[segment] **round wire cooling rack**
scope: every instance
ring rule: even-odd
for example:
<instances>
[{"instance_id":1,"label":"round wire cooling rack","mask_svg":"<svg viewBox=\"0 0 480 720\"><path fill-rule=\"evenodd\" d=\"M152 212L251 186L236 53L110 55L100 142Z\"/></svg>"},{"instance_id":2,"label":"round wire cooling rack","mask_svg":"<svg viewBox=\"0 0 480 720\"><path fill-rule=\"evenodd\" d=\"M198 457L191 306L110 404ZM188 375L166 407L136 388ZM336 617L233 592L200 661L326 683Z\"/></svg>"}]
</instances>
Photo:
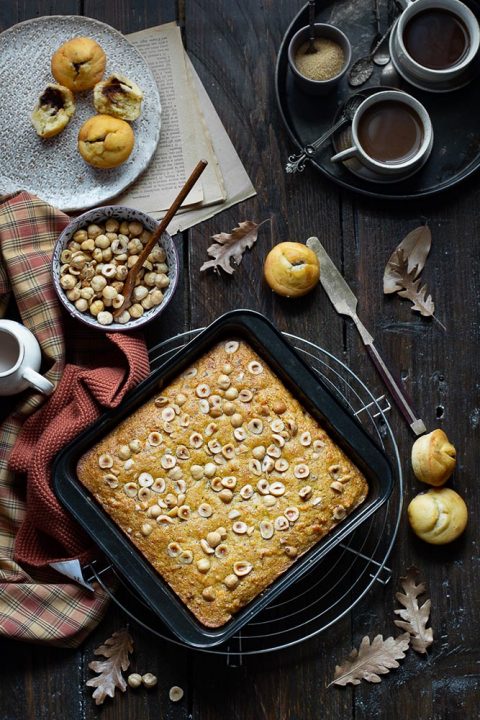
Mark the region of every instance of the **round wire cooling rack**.
<instances>
[{"instance_id":1,"label":"round wire cooling rack","mask_svg":"<svg viewBox=\"0 0 480 720\"><path fill-rule=\"evenodd\" d=\"M289 333L282 333L292 346L337 397L357 418L383 449L392 462L395 479L393 491L388 501L329 553L317 564L225 644L196 651L226 656L228 665L240 665L244 656L279 651L307 640L325 631L352 609L370 589L375 582L387 584L392 573L386 564L396 538L402 508L403 480L398 448L386 414L391 408L385 396L375 397L362 380L339 359L317 345ZM116 604L136 622L155 635L174 644L190 647L173 636L128 585L126 581L110 567L99 569L93 562L87 568ZM153 347L150 352L151 367L157 368L201 332L203 328L178 335ZM112 591L103 579L104 573L114 571L116 590Z\"/></svg>"}]
</instances>

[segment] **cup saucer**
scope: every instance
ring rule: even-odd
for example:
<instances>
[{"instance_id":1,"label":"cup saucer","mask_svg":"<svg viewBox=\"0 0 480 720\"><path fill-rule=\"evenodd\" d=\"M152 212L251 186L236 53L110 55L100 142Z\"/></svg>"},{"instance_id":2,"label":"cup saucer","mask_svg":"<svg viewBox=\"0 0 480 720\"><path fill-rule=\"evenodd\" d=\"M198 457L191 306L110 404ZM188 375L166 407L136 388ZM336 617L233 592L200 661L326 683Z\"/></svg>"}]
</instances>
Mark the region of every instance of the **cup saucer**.
<instances>
[{"instance_id":1,"label":"cup saucer","mask_svg":"<svg viewBox=\"0 0 480 720\"><path fill-rule=\"evenodd\" d=\"M413 171L393 177L388 177L380 173L376 172L362 164L359 159L355 157L342 161L343 166L353 174L362 179L371 182L386 184L400 183L409 178L420 171L427 161L429 156L427 156L423 161L421 165L417 166ZM351 127L346 127L339 131L334 138L332 143L336 153L349 148L352 144Z\"/></svg>"},{"instance_id":2,"label":"cup saucer","mask_svg":"<svg viewBox=\"0 0 480 720\"><path fill-rule=\"evenodd\" d=\"M358 158L355 157L344 160L340 163L353 174L362 179L373 183L390 185L402 182L407 179L416 174L421 170L431 155L427 155L423 162L410 172L392 177L376 172L362 164ZM332 143L335 153L340 152L352 146L351 126L347 125L338 131L332 138ZM382 86L372 86L365 89L364 93L368 96L388 89L401 92L398 88L390 88ZM341 114L343 106L339 107L332 123L336 122Z\"/></svg>"},{"instance_id":3,"label":"cup saucer","mask_svg":"<svg viewBox=\"0 0 480 720\"><path fill-rule=\"evenodd\" d=\"M397 72L404 81L410 85L418 89L426 92L439 94L451 92L463 88L471 82L479 72L479 60L475 59L457 78L437 83L434 86L422 83L422 81L417 79L413 79L406 74L396 59L392 50L392 45L395 29L394 27L390 36L389 48L390 56L390 61Z\"/></svg>"}]
</instances>

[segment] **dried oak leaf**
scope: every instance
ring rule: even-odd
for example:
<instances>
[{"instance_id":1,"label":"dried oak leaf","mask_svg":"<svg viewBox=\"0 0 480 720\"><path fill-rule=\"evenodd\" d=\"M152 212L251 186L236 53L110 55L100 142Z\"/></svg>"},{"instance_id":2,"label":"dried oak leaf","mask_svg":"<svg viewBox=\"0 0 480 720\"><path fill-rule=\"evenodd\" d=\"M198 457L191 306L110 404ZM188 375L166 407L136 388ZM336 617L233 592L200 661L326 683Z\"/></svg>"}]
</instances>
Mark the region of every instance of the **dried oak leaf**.
<instances>
[{"instance_id":1,"label":"dried oak leaf","mask_svg":"<svg viewBox=\"0 0 480 720\"><path fill-rule=\"evenodd\" d=\"M372 683L377 683L381 681L380 675L387 674L390 670L399 666L397 660L403 659L409 646L410 638L408 631L396 638L390 637L384 640L382 635L376 635L371 644L368 636L363 637L358 651L354 648L342 665L336 666L334 680L330 684L345 686L349 683L357 686L362 679Z\"/></svg>"},{"instance_id":2,"label":"dried oak leaf","mask_svg":"<svg viewBox=\"0 0 480 720\"><path fill-rule=\"evenodd\" d=\"M420 278L416 279L417 273L417 269L408 270L408 259L401 249L396 255L396 260L391 260L390 271L392 279L396 281L401 289L397 290L398 294L412 302L412 310L417 311L424 316L433 316L435 308L431 295L428 294L426 285L422 286Z\"/></svg>"},{"instance_id":3,"label":"dried oak leaf","mask_svg":"<svg viewBox=\"0 0 480 720\"><path fill-rule=\"evenodd\" d=\"M220 233L212 236L212 239L216 241L207 250L208 254L215 259L207 261L201 266L200 271L203 271L211 267L217 271L221 267L227 274L233 274L235 267L240 264L244 253L247 248L251 248L257 239L258 229L266 220L258 224L253 221L247 221L239 222L238 226L233 229L231 233Z\"/></svg>"},{"instance_id":4,"label":"dried oak leaf","mask_svg":"<svg viewBox=\"0 0 480 720\"><path fill-rule=\"evenodd\" d=\"M93 660L87 666L99 675L87 681L85 685L96 688L92 696L97 705L102 704L107 696L114 698L115 688L125 692L127 684L122 674L122 670L126 671L130 664L129 655L133 650L133 641L126 628L116 632L100 646L94 650L94 655L102 655L107 659L102 661Z\"/></svg>"},{"instance_id":5,"label":"dried oak leaf","mask_svg":"<svg viewBox=\"0 0 480 720\"><path fill-rule=\"evenodd\" d=\"M396 609L394 613L398 615L403 619L394 621L395 625L408 632L411 637L411 645L413 649L419 653L425 654L427 649L433 642L433 629L425 627L429 620L431 605L431 599L426 600L422 606L419 606L418 600L418 596L425 592L426 588L424 583L415 584L418 578L419 572L416 568L412 567L407 570L406 577L400 578L404 593L396 593L397 599L404 609Z\"/></svg>"},{"instance_id":6,"label":"dried oak leaf","mask_svg":"<svg viewBox=\"0 0 480 720\"><path fill-rule=\"evenodd\" d=\"M415 268L414 280L418 277L424 266L431 247L431 231L427 225L422 225L409 233L395 249L388 261L385 268L383 282L384 293L388 294L396 292L402 289L403 285L399 282L398 276L392 265L397 266L399 258L398 254L402 251L407 260L407 270L410 274Z\"/></svg>"}]
</instances>

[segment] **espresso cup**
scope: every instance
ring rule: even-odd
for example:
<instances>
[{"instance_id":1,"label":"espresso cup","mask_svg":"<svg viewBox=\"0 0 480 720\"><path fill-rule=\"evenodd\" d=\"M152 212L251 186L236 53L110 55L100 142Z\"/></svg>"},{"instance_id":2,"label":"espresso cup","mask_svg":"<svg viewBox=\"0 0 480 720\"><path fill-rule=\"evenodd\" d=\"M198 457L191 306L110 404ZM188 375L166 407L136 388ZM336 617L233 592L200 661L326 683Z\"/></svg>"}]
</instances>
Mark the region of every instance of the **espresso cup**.
<instances>
[{"instance_id":1,"label":"espresso cup","mask_svg":"<svg viewBox=\"0 0 480 720\"><path fill-rule=\"evenodd\" d=\"M34 335L20 323L8 320L0 320L0 396L13 395L22 391L28 387L32 387L38 391L48 395L54 390L54 385L48 380L38 373L41 363L41 353L39 344Z\"/></svg>"},{"instance_id":2,"label":"espresso cup","mask_svg":"<svg viewBox=\"0 0 480 720\"><path fill-rule=\"evenodd\" d=\"M449 85L455 86L462 81L477 55L480 44L480 33L479 24L475 16L467 6L458 0L398 0L398 4L404 8L390 36L390 52L393 65L405 80L426 90L436 91L447 89Z\"/></svg>"},{"instance_id":3,"label":"espresso cup","mask_svg":"<svg viewBox=\"0 0 480 720\"><path fill-rule=\"evenodd\" d=\"M377 174L393 179L412 174L421 168L428 158L433 144L433 131L430 117L421 103L409 94L399 91L388 90L376 93L366 98L360 105L354 115L351 128L352 146L331 157L332 162L344 161L355 157L365 166Z\"/></svg>"}]
</instances>

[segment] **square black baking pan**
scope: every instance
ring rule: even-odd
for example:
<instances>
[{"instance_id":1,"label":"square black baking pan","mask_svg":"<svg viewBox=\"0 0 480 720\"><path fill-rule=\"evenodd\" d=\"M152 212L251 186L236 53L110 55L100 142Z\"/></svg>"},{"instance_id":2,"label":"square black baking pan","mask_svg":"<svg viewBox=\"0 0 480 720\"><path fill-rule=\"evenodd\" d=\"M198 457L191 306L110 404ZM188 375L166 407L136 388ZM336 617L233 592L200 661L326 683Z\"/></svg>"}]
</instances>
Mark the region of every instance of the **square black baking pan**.
<instances>
[{"instance_id":1,"label":"square black baking pan","mask_svg":"<svg viewBox=\"0 0 480 720\"><path fill-rule=\"evenodd\" d=\"M254 311L236 310L221 316L178 352L169 358L125 398L121 406L106 413L64 449L56 460L53 469L54 490L61 501L106 555L117 570L146 604L170 629L179 639L193 647L208 648L226 641L300 577L309 570L365 520L373 515L389 497L393 486L393 473L387 457L357 421L343 406L266 317ZM207 351L220 341L234 338L243 339L252 347L309 413L313 416L365 476L370 488L365 502L300 558L281 576L222 627L213 629L204 627L141 554L126 534L122 532L85 487L77 480L76 467L80 457Z\"/></svg>"}]
</instances>

